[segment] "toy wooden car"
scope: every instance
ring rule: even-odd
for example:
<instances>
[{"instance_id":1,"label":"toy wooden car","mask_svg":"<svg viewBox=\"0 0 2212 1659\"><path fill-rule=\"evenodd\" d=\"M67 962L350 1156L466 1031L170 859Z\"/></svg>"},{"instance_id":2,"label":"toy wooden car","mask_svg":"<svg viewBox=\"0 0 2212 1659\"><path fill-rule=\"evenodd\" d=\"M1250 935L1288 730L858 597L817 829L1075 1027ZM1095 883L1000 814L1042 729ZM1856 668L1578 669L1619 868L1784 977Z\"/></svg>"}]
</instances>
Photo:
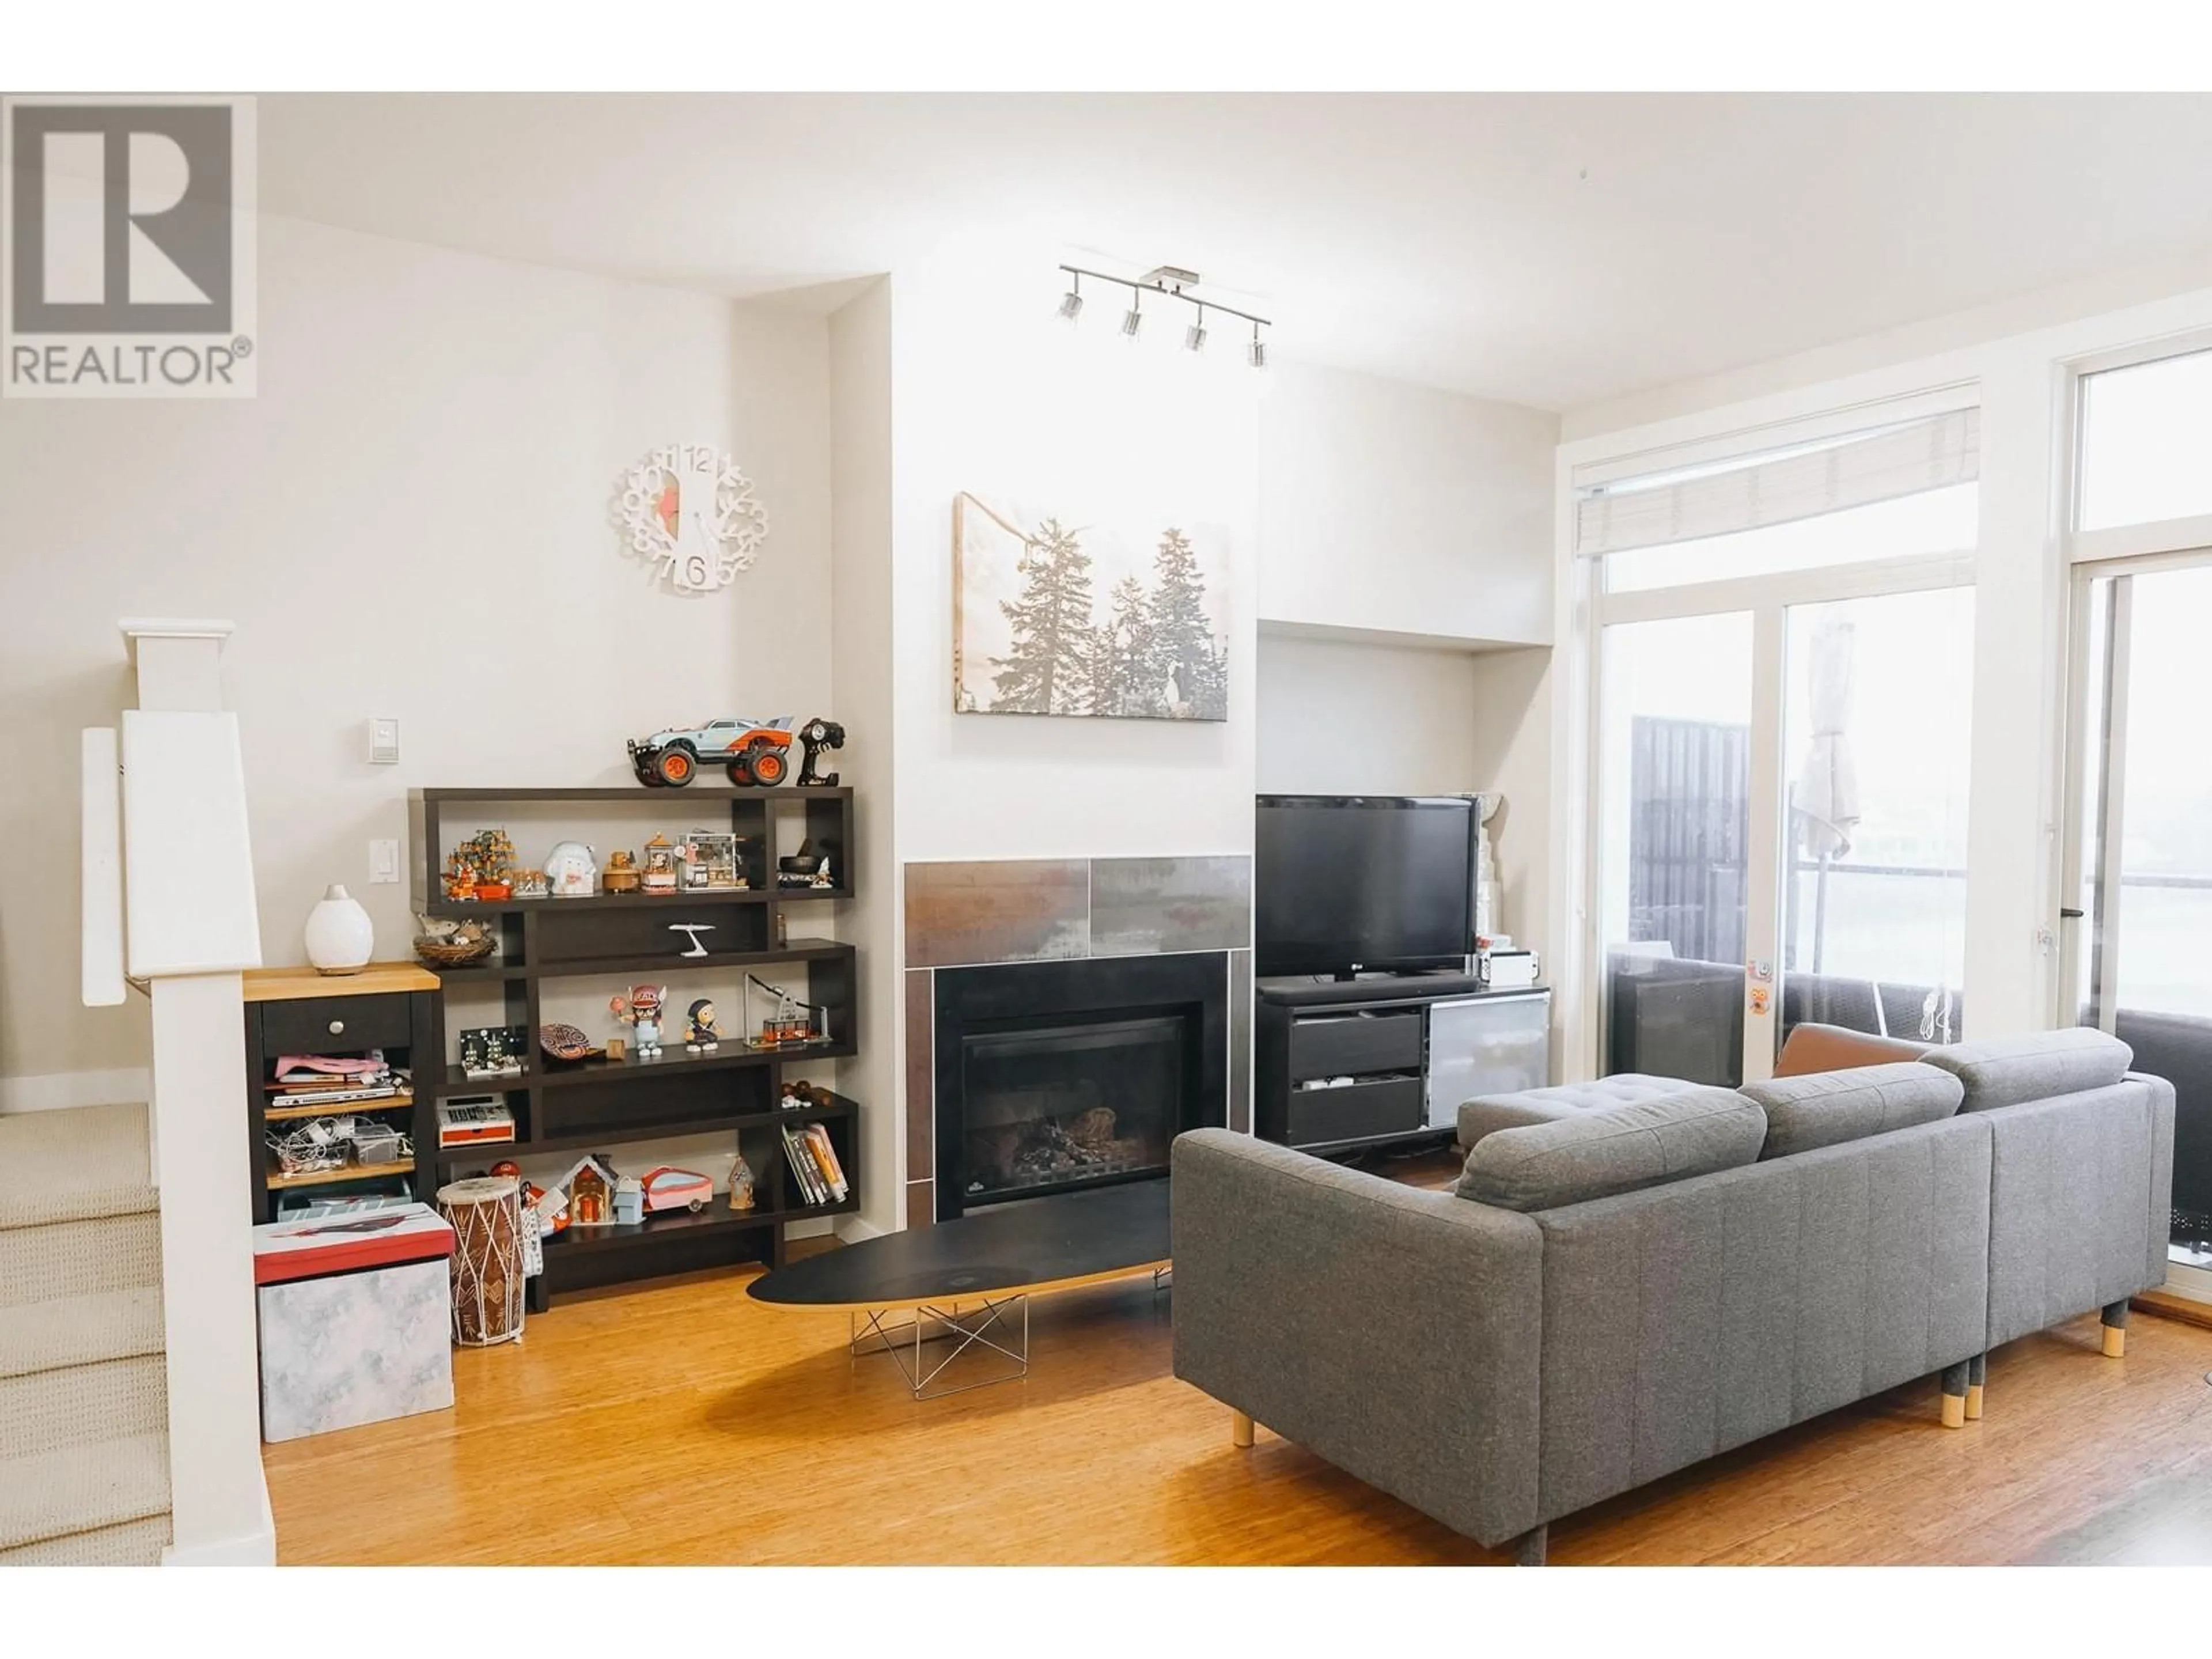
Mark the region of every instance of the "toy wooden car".
<instances>
[{"instance_id":1,"label":"toy wooden car","mask_svg":"<svg viewBox=\"0 0 2212 1659\"><path fill-rule=\"evenodd\" d=\"M726 766L732 784L772 786L782 782L789 774L788 749L793 741L796 716L781 716L763 721L736 717L713 720L699 727L664 729L641 739L629 739L626 746L638 781L650 787L685 787L693 781L702 765Z\"/></svg>"},{"instance_id":2,"label":"toy wooden car","mask_svg":"<svg viewBox=\"0 0 2212 1659\"><path fill-rule=\"evenodd\" d=\"M645 1212L648 1215L671 1210L687 1208L696 1213L704 1209L712 1199L712 1183L705 1175L664 1165L642 1176Z\"/></svg>"}]
</instances>

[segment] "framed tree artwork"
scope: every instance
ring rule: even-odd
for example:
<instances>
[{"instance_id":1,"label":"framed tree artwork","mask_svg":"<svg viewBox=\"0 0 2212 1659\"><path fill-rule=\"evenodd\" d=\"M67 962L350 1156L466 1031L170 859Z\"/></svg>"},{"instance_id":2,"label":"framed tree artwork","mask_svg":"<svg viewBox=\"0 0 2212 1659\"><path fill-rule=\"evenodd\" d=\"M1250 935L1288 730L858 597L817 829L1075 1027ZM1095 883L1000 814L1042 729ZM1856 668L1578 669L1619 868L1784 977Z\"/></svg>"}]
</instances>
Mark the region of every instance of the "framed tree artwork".
<instances>
[{"instance_id":1,"label":"framed tree artwork","mask_svg":"<svg viewBox=\"0 0 2212 1659\"><path fill-rule=\"evenodd\" d=\"M953 698L957 712L1221 721L1228 714L1229 535L1222 526L1201 524L1093 525L1028 505L962 492L954 501Z\"/></svg>"}]
</instances>

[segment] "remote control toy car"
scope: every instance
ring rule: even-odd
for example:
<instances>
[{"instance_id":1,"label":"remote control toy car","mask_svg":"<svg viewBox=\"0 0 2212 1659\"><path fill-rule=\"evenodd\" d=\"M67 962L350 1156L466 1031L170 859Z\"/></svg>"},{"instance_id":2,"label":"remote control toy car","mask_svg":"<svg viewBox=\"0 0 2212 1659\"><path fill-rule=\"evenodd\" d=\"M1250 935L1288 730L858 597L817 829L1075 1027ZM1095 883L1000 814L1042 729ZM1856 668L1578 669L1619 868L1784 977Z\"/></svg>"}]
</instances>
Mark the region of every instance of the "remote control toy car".
<instances>
[{"instance_id":1,"label":"remote control toy car","mask_svg":"<svg viewBox=\"0 0 2212 1659\"><path fill-rule=\"evenodd\" d=\"M664 729L641 739L629 739L627 747L633 769L640 781L650 787L686 787L693 781L702 766L723 765L733 784L773 786L783 782L790 772L787 750L793 741L796 716L781 716L767 720L732 718L715 720L696 727Z\"/></svg>"}]
</instances>

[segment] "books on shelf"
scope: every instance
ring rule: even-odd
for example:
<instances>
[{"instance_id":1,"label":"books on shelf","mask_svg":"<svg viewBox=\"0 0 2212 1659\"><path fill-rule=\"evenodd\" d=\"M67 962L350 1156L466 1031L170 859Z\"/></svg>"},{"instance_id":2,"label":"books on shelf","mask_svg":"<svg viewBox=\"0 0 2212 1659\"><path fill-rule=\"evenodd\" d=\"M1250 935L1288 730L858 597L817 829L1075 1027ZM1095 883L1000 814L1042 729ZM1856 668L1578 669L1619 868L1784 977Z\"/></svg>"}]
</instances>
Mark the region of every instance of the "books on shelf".
<instances>
[{"instance_id":1,"label":"books on shelf","mask_svg":"<svg viewBox=\"0 0 2212 1659\"><path fill-rule=\"evenodd\" d=\"M779 1131L793 1176L809 1206L842 1202L851 1190L825 1128L818 1124L779 1126Z\"/></svg>"}]
</instances>

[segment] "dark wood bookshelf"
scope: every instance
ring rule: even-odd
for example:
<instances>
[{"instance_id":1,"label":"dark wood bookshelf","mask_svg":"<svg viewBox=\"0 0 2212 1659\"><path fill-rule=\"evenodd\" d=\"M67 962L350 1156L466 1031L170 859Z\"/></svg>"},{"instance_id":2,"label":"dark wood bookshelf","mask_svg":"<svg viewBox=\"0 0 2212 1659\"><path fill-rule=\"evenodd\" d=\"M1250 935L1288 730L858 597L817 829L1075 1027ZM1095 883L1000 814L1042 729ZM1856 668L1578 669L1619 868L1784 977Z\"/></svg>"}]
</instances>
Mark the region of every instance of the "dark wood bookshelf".
<instances>
[{"instance_id":1,"label":"dark wood bookshelf","mask_svg":"<svg viewBox=\"0 0 2212 1659\"><path fill-rule=\"evenodd\" d=\"M434 1064L416 1067L416 1087L428 1133L416 1138L423 1193L507 1158L617 1152L625 1143L726 1133L755 1172L757 1208L733 1213L721 1195L706 1211L657 1216L634 1226L568 1229L545 1240L545 1271L530 1283L533 1310L570 1291L722 1265L783 1262L790 1225L857 1210L861 1194L858 1103L839 1095L829 1104L787 1111L775 1105L787 1079L809 1079L809 1066L857 1054L859 968L854 946L818 936L822 905L853 896L854 799L849 787L751 788L698 785L682 790L643 787L419 789L410 793L412 896L418 913L490 922L498 945L489 961L435 971ZM602 820L623 807L637 816L634 852L657 830L676 841L686 829L725 828L738 836L748 888L478 902L445 899L441 878L447 858L469 828L498 822L502 806L574 805ZM592 976L670 983L661 1057L556 1062L535 1046L545 981ZM760 1048L747 1043L743 1006L722 1009L723 1037L714 1052L684 1052L681 985L691 975L777 970L793 993L827 1012L828 1042ZM501 1016L470 1015L464 1023L526 1027L532 1039L520 1076L469 1079L450 1059L447 1000L468 993L497 994ZM802 1121L823 1124L848 1180L848 1197L836 1205L809 1206L786 1159L777 1127ZM435 1103L459 1096L499 1096L516 1119L514 1141L438 1146ZM776 886L778 857L798 850L803 838L830 854L835 888ZM701 922L707 954L690 957L690 940L669 932L675 922ZM815 918L816 931L801 933L799 918Z\"/></svg>"}]
</instances>

